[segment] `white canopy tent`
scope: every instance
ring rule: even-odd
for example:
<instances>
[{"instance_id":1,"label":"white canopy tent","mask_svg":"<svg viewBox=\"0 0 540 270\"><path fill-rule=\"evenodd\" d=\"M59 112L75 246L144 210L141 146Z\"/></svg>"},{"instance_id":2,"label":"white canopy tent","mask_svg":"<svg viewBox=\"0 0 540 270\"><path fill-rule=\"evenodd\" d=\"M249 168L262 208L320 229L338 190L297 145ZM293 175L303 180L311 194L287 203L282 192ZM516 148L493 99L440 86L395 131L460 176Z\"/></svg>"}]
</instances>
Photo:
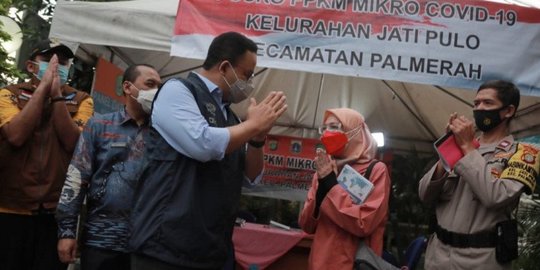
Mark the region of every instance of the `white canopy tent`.
<instances>
[{"instance_id":1,"label":"white canopy tent","mask_svg":"<svg viewBox=\"0 0 540 270\"><path fill-rule=\"evenodd\" d=\"M289 109L278 121L277 125L270 133L299 137L317 137L316 131L325 109L337 107L347 107L355 109L364 115L372 132L383 132L386 137L386 147L399 151L416 150L420 152L432 152L432 143L444 130L449 114L455 111L472 117L471 106L475 91L460 89L450 89L432 85L416 84L355 77L348 77L324 74L324 70L318 70L311 73L276 69L258 69L255 81L256 88L255 97L259 100L272 90L281 90L287 93ZM177 8L179 0L139 0L101 3L58 1L53 20L50 36L66 42L72 42L77 49L77 56L94 62L98 57L102 57L123 68L133 63L144 63L153 65L163 77L184 76L190 71L199 67L203 61L170 56L170 45ZM522 137L540 134L540 97L522 97L520 108L512 126L512 133L517 137ZM241 117L247 102L234 107ZM527 2L523 0L511 2Z\"/></svg>"}]
</instances>

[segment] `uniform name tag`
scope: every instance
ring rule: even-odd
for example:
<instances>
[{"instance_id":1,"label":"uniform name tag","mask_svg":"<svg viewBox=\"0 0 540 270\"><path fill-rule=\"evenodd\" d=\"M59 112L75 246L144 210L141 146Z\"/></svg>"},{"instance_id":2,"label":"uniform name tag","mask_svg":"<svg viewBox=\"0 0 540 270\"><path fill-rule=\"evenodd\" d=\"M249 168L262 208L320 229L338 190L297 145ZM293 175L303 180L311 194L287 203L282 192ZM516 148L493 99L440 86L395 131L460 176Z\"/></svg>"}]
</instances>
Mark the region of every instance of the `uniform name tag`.
<instances>
[{"instance_id":1,"label":"uniform name tag","mask_svg":"<svg viewBox=\"0 0 540 270\"><path fill-rule=\"evenodd\" d=\"M126 142L113 142L112 144L111 142L111 147L114 148L124 148L128 145L127 144Z\"/></svg>"}]
</instances>

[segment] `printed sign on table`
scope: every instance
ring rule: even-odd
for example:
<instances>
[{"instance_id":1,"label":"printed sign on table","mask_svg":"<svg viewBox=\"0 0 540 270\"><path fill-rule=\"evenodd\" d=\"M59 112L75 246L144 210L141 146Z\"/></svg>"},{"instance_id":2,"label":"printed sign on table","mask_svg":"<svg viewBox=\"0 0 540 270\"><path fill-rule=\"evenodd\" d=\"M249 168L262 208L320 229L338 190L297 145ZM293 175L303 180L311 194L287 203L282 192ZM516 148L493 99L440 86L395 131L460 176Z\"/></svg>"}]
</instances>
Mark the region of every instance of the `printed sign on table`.
<instances>
[{"instance_id":1,"label":"printed sign on table","mask_svg":"<svg viewBox=\"0 0 540 270\"><path fill-rule=\"evenodd\" d=\"M317 147L323 147L318 140L314 139L298 138L285 136L269 135L264 150L264 163L265 167L261 184L267 186L271 186L279 188L284 188L299 189L307 191L311 185L311 181L316 168L314 160Z\"/></svg>"}]
</instances>

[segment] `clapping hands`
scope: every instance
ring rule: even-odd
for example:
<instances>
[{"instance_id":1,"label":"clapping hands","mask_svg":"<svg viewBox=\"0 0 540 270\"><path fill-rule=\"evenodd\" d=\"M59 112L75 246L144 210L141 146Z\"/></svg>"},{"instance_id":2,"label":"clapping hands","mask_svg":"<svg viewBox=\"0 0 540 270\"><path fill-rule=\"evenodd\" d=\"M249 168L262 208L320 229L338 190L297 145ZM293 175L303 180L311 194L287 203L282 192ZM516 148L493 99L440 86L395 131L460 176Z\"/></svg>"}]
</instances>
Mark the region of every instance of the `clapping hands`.
<instances>
[{"instance_id":1,"label":"clapping hands","mask_svg":"<svg viewBox=\"0 0 540 270\"><path fill-rule=\"evenodd\" d=\"M447 127L447 132L451 132L454 134L456 142L459 146L464 154L475 149L473 142L475 134L474 125L472 121L468 119L463 115L459 116L455 112L451 114Z\"/></svg>"},{"instance_id":2,"label":"clapping hands","mask_svg":"<svg viewBox=\"0 0 540 270\"><path fill-rule=\"evenodd\" d=\"M58 58L56 54L50 58L48 66L40 82L39 86L44 88L43 89L49 96L54 97L61 95L61 90L60 79L58 73Z\"/></svg>"},{"instance_id":3,"label":"clapping hands","mask_svg":"<svg viewBox=\"0 0 540 270\"><path fill-rule=\"evenodd\" d=\"M319 179L321 179L329 175L332 171L337 172L337 168L336 163L335 161L331 159L324 149L318 148L317 147L316 157L314 161L316 166L316 171Z\"/></svg>"}]
</instances>

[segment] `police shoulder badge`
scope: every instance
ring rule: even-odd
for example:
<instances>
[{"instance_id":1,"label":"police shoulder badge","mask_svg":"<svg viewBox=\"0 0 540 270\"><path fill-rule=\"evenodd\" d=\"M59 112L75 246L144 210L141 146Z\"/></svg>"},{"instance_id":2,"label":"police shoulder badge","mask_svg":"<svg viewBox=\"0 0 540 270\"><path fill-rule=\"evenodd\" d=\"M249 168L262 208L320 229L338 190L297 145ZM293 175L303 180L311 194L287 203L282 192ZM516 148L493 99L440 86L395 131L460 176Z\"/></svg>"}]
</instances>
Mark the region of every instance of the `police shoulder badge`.
<instances>
[{"instance_id":1,"label":"police shoulder badge","mask_svg":"<svg viewBox=\"0 0 540 270\"><path fill-rule=\"evenodd\" d=\"M516 152L512 156L508 161L508 165L501 174L500 178L505 179L509 179L518 181L524 184L528 189L525 191L529 194L535 191L536 184L536 180L540 173L540 162L539 158L540 150L531 145L520 143L518 143Z\"/></svg>"}]
</instances>

